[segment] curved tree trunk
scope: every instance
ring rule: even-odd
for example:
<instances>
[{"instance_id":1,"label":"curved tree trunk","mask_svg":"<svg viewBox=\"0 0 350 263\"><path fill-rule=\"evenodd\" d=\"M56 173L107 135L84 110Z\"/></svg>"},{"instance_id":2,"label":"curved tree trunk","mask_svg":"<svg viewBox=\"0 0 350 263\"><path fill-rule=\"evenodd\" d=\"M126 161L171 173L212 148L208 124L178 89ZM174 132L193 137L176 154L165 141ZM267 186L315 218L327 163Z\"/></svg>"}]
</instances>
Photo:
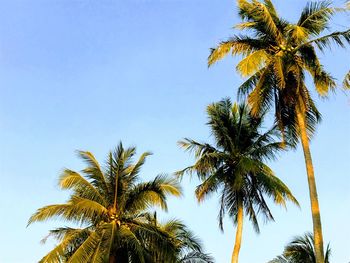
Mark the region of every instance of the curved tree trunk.
<instances>
[{"instance_id":1,"label":"curved tree trunk","mask_svg":"<svg viewBox=\"0 0 350 263\"><path fill-rule=\"evenodd\" d=\"M237 219L237 227L235 241L234 249L232 254L231 263L238 263L239 252L240 250L242 237L243 221L243 206L241 203L238 208Z\"/></svg>"},{"instance_id":2,"label":"curved tree trunk","mask_svg":"<svg viewBox=\"0 0 350 263\"><path fill-rule=\"evenodd\" d=\"M321 221L319 204L313 166L309 144L309 139L308 139L306 123L305 116L305 111L303 110L301 104L297 109L297 119L300 131L300 136L303 149L306 167L310 198L311 208L313 224L314 246L315 250L316 263L324 263L324 256L323 241Z\"/></svg>"}]
</instances>

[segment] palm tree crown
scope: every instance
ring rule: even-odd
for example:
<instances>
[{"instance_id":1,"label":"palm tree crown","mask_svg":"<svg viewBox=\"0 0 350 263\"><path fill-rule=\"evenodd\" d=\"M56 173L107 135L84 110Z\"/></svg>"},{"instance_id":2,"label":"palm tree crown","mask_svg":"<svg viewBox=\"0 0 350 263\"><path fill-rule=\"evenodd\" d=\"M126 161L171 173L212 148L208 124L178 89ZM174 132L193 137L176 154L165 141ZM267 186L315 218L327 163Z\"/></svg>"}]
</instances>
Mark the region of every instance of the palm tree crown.
<instances>
[{"instance_id":1,"label":"palm tree crown","mask_svg":"<svg viewBox=\"0 0 350 263\"><path fill-rule=\"evenodd\" d=\"M86 162L87 167L82 170L82 174L68 169L64 170L59 179L59 184L62 189L68 189L73 191L67 203L46 206L37 210L31 217L28 224L58 217L65 221L81 225L81 228L62 227L51 231L49 235L57 239L60 243L43 258L40 262L110 262L133 263L140 262L153 263L155 251L161 251L161 262L178 262L179 239L173 235L164 227L158 227L148 210L151 206L158 206L163 209L167 209L166 199L169 195L178 196L182 193L176 179L163 175L156 176L154 180L147 182L140 182L139 173L149 152L143 153L137 162L133 163L133 158L136 152L135 147L125 148L120 144L114 151L109 153L105 167L101 167L93 155L89 152L79 152L79 156ZM199 243L191 243L192 239L187 239L188 243L182 245L193 244L193 252L201 252ZM182 225L183 234L189 232Z\"/></svg>"},{"instance_id":2,"label":"palm tree crown","mask_svg":"<svg viewBox=\"0 0 350 263\"><path fill-rule=\"evenodd\" d=\"M189 151L193 151L196 159L196 163L177 173L179 175L186 173L196 173L202 182L196 189L196 195L199 201L203 200L214 192L220 191L219 225L223 230L223 217L227 213L238 226L238 235L232 262L237 262L239 248L242 223L244 213L248 216L257 232L259 232L259 226L257 216L258 212L271 221L273 217L264 197L271 197L278 204L285 205L286 199L298 203L285 184L275 176L273 172L263 161L275 159L275 154L282 149L281 144L273 139L277 135L275 127L262 134L260 132L262 125L262 116L256 118L250 114L248 106L244 104L239 105L231 103L229 98L208 106L209 125L213 134L215 145L207 143L200 143L191 139L186 139L179 142L180 146Z\"/></svg>"},{"instance_id":3,"label":"palm tree crown","mask_svg":"<svg viewBox=\"0 0 350 263\"><path fill-rule=\"evenodd\" d=\"M309 2L303 10L297 23L293 24L282 18L278 14L270 0L256 1L238 0L239 15L243 21L234 28L249 32L244 35L235 35L226 41L222 42L211 52L208 62L210 66L228 54L243 55L242 59L236 68L241 75L248 78L239 88L239 96L250 94L248 98L254 114L265 110L274 104L276 119L282 132L289 132L296 139L298 135L298 124L296 120L296 111L300 106L306 115L306 122L310 137L314 131L315 125L321 117L316 107L305 84L305 77L307 73L311 76L317 93L322 96L326 96L329 90L334 90L336 86L335 80L324 68L317 55L316 49L323 51L334 43L344 48L344 43L350 43L350 29L340 32L334 32L320 36L329 26L330 21L337 9L330 6L330 1L321 1Z\"/></svg>"}]
</instances>

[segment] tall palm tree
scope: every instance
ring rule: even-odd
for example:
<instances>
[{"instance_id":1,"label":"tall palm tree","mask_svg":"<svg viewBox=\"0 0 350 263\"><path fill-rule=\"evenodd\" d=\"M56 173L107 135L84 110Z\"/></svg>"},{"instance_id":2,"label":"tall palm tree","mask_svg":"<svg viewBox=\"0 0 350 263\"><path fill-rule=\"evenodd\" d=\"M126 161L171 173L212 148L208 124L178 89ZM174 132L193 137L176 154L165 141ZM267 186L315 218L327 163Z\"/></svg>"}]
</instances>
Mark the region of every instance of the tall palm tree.
<instances>
[{"instance_id":1,"label":"tall palm tree","mask_svg":"<svg viewBox=\"0 0 350 263\"><path fill-rule=\"evenodd\" d=\"M231 103L229 99L225 99L217 103L211 104L207 109L209 123L216 144L200 143L191 139L185 139L178 144L186 150L194 152L196 163L176 173L181 176L185 173L196 173L202 182L197 187L195 192L198 201L202 201L216 191L220 191L219 226L223 231L223 218L226 213L231 217L237 226L235 242L231 262L237 263L241 244L243 221L245 215L249 218L258 233L259 227L257 216L260 212L266 220L274 220L265 198L270 196L275 203L285 206L286 199L298 204L295 198L285 184L275 176L271 168L266 165L264 161L274 159L276 153L282 149L281 143L275 141L276 129L272 128L265 133L259 133L262 126L262 116L256 118L250 114L248 106L244 104L239 105Z\"/></svg>"},{"instance_id":2,"label":"tall palm tree","mask_svg":"<svg viewBox=\"0 0 350 263\"><path fill-rule=\"evenodd\" d=\"M84 262L97 263L101 262L120 263L152 262L152 255L156 249L162 252L163 262L177 262L177 240L172 239L168 232L152 223L149 219L151 216L147 209L155 205L165 210L167 206L166 200L169 195L178 196L182 193L176 179L163 175L156 176L151 182L140 182L140 170L150 152L143 153L136 163L132 163L136 152L135 147L125 148L121 142L114 151L109 153L105 167L101 166L91 152L80 151L79 156L86 162L87 166L81 173L65 169L59 179L60 188L71 190L70 199L65 203L46 206L37 210L31 217L28 224L35 222L44 221L55 218L59 218L67 222L80 225L80 228L61 227L50 231L50 236L55 238L60 242L55 248L42 258L40 262Z\"/></svg>"},{"instance_id":3,"label":"tall palm tree","mask_svg":"<svg viewBox=\"0 0 350 263\"><path fill-rule=\"evenodd\" d=\"M306 233L305 235L296 237L285 247L283 255L279 256L273 260L268 263L316 263L314 244L313 237L312 233ZM328 243L326 250L324 263L329 263L331 253L331 249Z\"/></svg>"},{"instance_id":4,"label":"tall palm tree","mask_svg":"<svg viewBox=\"0 0 350 263\"><path fill-rule=\"evenodd\" d=\"M310 139L321 116L316 107L305 82L305 78L307 74L311 76L316 92L321 96L325 96L337 87L333 77L325 70L317 55L317 50L323 51L335 44L341 47L350 42L350 29L340 32L335 32L324 34L325 29L329 29L329 22L337 10L331 6L329 1L317 1L308 3L303 10L297 23L291 23L279 16L270 0L258 1L237 0L239 12L242 22L235 27L239 30L248 31L245 35L235 35L226 41L220 43L211 53L208 60L209 66L229 54L242 56L243 58L236 67L238 72L247 79L239 88L239 96L248 95L248 100L254 114L273 108L277 124L283 136L287 133L294 138L295 144L300 138L303 149L308 181L313 223L313 228L317 263L324 263L323 242L321 220L316 184L309 143ZM349 88L348 82L344 82L344 87Z\"/></svg>"}]
</instances>

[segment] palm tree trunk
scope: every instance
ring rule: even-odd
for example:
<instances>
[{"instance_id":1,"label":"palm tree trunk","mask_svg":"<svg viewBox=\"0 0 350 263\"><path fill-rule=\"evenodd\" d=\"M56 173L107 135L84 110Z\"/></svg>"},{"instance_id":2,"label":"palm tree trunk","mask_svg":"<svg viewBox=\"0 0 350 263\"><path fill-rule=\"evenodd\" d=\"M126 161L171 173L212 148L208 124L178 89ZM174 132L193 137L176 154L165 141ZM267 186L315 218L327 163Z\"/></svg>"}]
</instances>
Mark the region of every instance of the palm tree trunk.
<instances>
[{"instance_id":1,"label":"palm tree trunk","mask_svg":"<svg viewBox=\"0 0 350 263\"><path fill-rule=\"evenodd\" d=\"M310 150L305 117L305 111L303 110L301 105L298 105L297 110L297 119L300 131L300 136L303 149L306 167L310 198L313 223L314 244L315 250L316 263L324 263L324 258L323 241L321 221L319 204L313 166L311 154Z\"/></svg>"},{"instance_id":2,"label":"palm tree trunk","mask_svg":"<svg viewBox=\"0 0 350 263\"><path fill-rule=\"evenodd\" d=\"M243 204L239 204L237 216L237 227L235 241L234 249L232 254L231 263L238 263L239 252L240 250L242 237L243 221Z\"/></svg>"}]
</instances>

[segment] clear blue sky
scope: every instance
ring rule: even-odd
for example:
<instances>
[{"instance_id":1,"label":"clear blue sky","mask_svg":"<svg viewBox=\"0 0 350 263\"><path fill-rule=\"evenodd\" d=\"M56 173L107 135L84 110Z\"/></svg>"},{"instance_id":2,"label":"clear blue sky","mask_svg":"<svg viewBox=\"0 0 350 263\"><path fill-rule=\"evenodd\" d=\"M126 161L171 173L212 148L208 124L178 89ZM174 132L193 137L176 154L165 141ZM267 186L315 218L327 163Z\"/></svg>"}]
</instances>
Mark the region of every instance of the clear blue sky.
<instances>
[{"instance_id":1,"label":"clear blue sky","mask_svg":"<svg viewBox=\"0 0 350 263\"><path fill-rule=\"evenodd\" d=\"M80 170L83 164L75 157L75 149L90 150L103 162L106 153L121 140L127 145L137 145L139 152L149 150L153 152L143 171L145 180L163 172L173 172L191 163L191 157L177 147L176 142L185 136L201 140L210 139L206 123L205 106L228 95L235 99L236 88L242 80L235 73L234 60L227 59L210 69L205 65L209 49L232 33L231 27L237 22L233 0L61 0L0 0L0 206L1 210L0 239L0 263L36 263L54 244L41 245L39 241L54 226L60 226L59 222L36 224L26 229L27 218L38 208L47 204L63 202L68 195L56 187L57 178L63 167ZM349 263L350 171L350 99L344 93L339 92L326 100L316 100L324 118L311 145L318 184L325 240L331 242L333 252L332 263ZM264 263L280 253L291 237L311 229L307 184L302 152L298 150L282 155L279 162L271 164L278 175L287 183L301 203L301 210L290 205L287 212L282 208L272 207L276 221L262 226L261 235L256 235L247 220L245 224L240 263ZM217 226L217 199L214 198L198 206L193 194L197 181L184 179L185 195L181 200L170 200L170 212L163 218L176 217L183 219L203 240L206 250L214 255L218 263L228 263L234 241L234 229L230 221L226 222L225 233L221 233ZM335 50L322 56L323 61L339 80L350 67L350 51ZM291 20L295 19L306 1L300 0L275 1L280 13ZM349 25L350 17L338 20L337 26Z\"/></svg>"}]
</instances>

